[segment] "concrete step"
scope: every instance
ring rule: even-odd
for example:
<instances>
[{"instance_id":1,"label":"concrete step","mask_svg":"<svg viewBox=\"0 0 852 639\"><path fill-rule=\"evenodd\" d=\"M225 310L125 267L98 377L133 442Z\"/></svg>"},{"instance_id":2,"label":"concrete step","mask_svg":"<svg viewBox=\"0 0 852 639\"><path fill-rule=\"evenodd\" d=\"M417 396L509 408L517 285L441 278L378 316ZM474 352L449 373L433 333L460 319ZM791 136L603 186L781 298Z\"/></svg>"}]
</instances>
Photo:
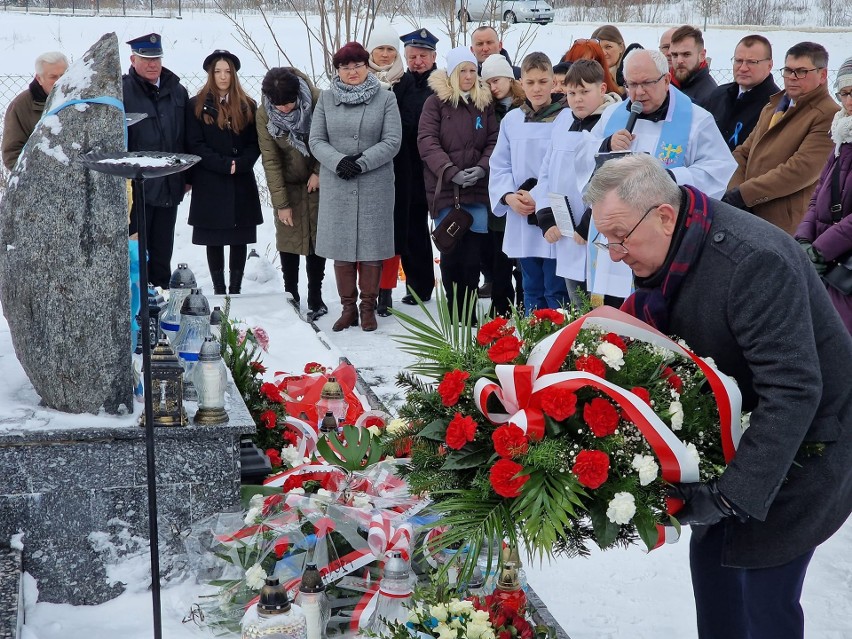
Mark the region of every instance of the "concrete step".
<instances>
[{"instance_id":1,"label":"concrete step","mask_svg":"<svg viewBox=\"0 0 852 639\"><path fill-rule=\"evenodd\" d=\"M22 587L22 556L20 550L12 548L4 544L0 544L0 639L19 639L21 635L21 627L24 621L23 616L24 611Z\"/></svg>"}]
</instances>

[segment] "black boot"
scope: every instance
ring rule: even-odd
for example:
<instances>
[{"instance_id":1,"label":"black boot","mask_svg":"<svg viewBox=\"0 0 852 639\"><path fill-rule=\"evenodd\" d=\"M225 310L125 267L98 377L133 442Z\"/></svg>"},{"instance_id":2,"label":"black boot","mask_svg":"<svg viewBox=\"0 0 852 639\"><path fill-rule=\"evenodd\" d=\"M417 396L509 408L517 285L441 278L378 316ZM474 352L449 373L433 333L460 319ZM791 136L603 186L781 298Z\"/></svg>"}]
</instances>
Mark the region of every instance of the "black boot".
<instances>
[{"instance_id":1,"label":"black boot","mask_svg":"<svg viewBox=\"0 0 852 639\"><path fill-rule=\"evenodd\" d=\"M213 285L214 291L214 295L225 295L226 293L225 279L224 270L217 271L211 271L211 277Z\"/></svg>"},{"instance_id":2,"label":"black boot","mask_svg":"<svg viewBox=\"0 0 852 639\"><path fill-rule=\"evenodd\" d=\"M284 282L285 292L289 294L292 299L288 300L298 311L300 304L300 298L298 286L299 276L299 268L300 256L296 254L284 252L279 252L282 266L282 271Z\"/></svg>"},{"instance_id":3,"label":"black boot","mask_svg":"<svg viewBox=\"0 0 852 639\"><path fill-rule=\"evenodd\" d=\"M392 289L381 289L380 287L376 313L382 317L389 317L391 314L390 310L393 306L392 293Z\"/></svg>"},{"instance_id":4,"label":"black boot","mask_svg":"<svg viewBox=\"0 0 852 639\"><path fill-rule=\"evenodd\" d=\"M238 271L232 270L230 271L229 294L232 295L236 295L241 293L241 285L243 277L243 270Z\"/></svg>"},{"instance_id":5,"label":"black boot","mask_svg":"<svg viewBox=\"0 0 852 639\"><path fill-rule=\"evenodd\" d=\"M323 316L328 313L328 309L322 298L322 284L325 272L325 258L312 254L307 256L306 261L306 267L308 279L308 320L313 321Z\"/></svg>"}]
</instances>

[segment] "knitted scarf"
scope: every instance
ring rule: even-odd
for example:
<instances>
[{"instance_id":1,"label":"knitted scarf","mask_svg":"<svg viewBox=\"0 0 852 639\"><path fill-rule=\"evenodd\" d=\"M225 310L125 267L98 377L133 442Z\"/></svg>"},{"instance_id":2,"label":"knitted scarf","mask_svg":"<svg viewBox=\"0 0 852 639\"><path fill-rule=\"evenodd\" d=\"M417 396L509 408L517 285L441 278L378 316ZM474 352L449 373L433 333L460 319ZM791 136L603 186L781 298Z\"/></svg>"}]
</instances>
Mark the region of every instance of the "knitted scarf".
<instances>
[{"instance_id":1,"label":"knitted scarf","mask_svg":"<svg viewBox=\"0 0 852 639\"><path fill-rule=\"evenodd\" d=\"M691 186L681 186L683 198L678 220L679 228L675 233L666 261L659 272L647 278L635 278L636 290L622 305L621 310L653 326L664 333L668 333L669 315L669 307L675 298L684 278L701 253L713 219L713 212L709 207L706 195Z\"/></svg>"},{"instance_id":2,"label":"knitted scarf","mask_svg":"<svg viewBox=\"0 0 852 639\"><path fill-rule=\"evenodd\" d=\"M331 89L336 99L342 103L350 105L363 104L369 102L375 94L379 91L380 87L379 81L373 73L368 73L367 78L361 84L355 85L350 85L341 81L339 77L335 77L332 82Z\"/></svg>"},{"instance_id":3,"label":"knitted scarf","mask_svg":"<svg viewBox=\"0 0 852 639\"><path fill-rule=\"evenodd\" d=\"M312 95L308 84L300 77L299 82L299 93L295 108L288 113L283 113L273 106L266 95L262 96L264 107L268 116L267 130L274 139L281 138L286 132L288 135L288 142L305 157L309 157L310 153L308 149L307 142L310 132L313 109Z\"/></svg>"},{"instance_id":4,"label":"knitted scarf","mask_svg":"<svg viewBox=\"0 0 852 639\"><path fill-rule=\"evenodd\" d=\"M397 83L404 73L401 56L397 56L392 64L382 66L375 64L371 58L368 63L370 68L381 84L385 85L386 89Z\"/></svg>"},{"instance_id":5,"label":"knitted scarf","mask_svg":"<svg viewBox=\"0 0 852 639\"><path fill-rule=\"evenodd\" d=\"M835 145L835 156L839 156L841 145L852 142L852 116L842 108L835 115L830 130L831 138Z\"/></svg>"}]
</instances>

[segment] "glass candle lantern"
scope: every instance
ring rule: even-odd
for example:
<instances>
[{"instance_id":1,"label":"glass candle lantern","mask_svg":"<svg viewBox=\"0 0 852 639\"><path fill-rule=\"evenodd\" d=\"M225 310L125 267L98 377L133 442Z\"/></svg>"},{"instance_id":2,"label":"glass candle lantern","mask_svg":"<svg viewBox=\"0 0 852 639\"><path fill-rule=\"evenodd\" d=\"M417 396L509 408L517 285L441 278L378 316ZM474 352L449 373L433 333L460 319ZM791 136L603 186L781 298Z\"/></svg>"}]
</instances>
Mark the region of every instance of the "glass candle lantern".
<instances>
[{"instance_id":1,"label":"glass candle lantern","mask_svg":"<svg viewBox=\"0 0 852 639\"><path fill-rule=\"evenodd\" d=\"M174 341L174 348L180 360L185 372L184 381L184 399L188 401L197 401L197 395L193 381L193 369L198 360L199 351L205 339L210 333L209 318L210 312L209 303L200 290L196 288L185 298L181 310L180 329Z\"/></svg>"},{"instance_id":2,"label":"glass candle lantern","mask_svg":"<svg viewBox=\"0 0 852 639\"><path fill-rule=\"evenodd\" d=\"M327 639L327 625L331 616L331 605L326 593L326 587L317 566L308 562L303 573L295 603L299 605L305 615L307 631L307 639Z\"/></svg>"},{"instance_id":3,"label":"glass candle lantern","mask_svg":"<svg viewBox=\"0 0 852 639\"><path fill-rule=\"evenodd\" d=\"M180 263L171 276L168 302L165 309L160 315L160 328L169 340L173 344L180 327L180 313L184 299L188 296L193 288L198 286L194 275L186 263Z\"/></svg>"},{"instance_id":4,"label":"glass candle lantern","mask_svg":"<svg viewBox=\"0 0 852 639\"><path fill-rule=\"evenodd\" d=\"M225 410L225 392L227 385L227 375L225 365L221 357L219 342L212 337L207 337L199 350L199 357L193 372L193 382L198 399L198 409L194 418L194 424L216 424L228 422L228 416Z\"/></svg>"},{"instance_id":5,"label":"glass candle lantern","mask_svg":"<svg viewBox=\"0 0 852 639\"><path fill-rule=\"evenodd\" d=\"M165 338L161 338L151 355L151 372L153 415L152 423L156 427L182 426L186 424L186 416L183 405L183 378L184 372L176 355Z\"/></svg>"},{"instance_id":6,"label":"glass candle lantern","mask_svg":"<svg viewBox=\"0 0 852 639\"><path fill-rule=\"evenodd\" d=\"M304 615L299 606L291 604L287 596L286 590L279 582L277 577L267 577L266 584L262 588L258 602L247 610L241 622L242 634L242 639L307 639L306 623Z\"/></svg>"},{"instance_id":7,"label":"glass candle lantern","mask_svg":"<svg viewBox=\"0 0 852 639\"><path fill-rule=\"evenodd\" d=\"M376 599L376 607L367 625L367 630L376 634L385 635L389 632L385 621L405 623L408 618L413 589L411 584L410 569L408 561L403 559L401 551L389 551L386 556L384 569Z\"/></svg>"},{"instance_id":8,"label":"glass candle lantern","mask_svg":"<svg viewBox=\"0 0 852 639\"><path fill-rule=\"evenodd\" d=\"M348 403L345 398L345 394L341 386L337 381L335 377L331 376L323 386L317 406L317 414L320 420L330 411L338 421L345 418L348 408Z\"/></svg>"}]
</instances>

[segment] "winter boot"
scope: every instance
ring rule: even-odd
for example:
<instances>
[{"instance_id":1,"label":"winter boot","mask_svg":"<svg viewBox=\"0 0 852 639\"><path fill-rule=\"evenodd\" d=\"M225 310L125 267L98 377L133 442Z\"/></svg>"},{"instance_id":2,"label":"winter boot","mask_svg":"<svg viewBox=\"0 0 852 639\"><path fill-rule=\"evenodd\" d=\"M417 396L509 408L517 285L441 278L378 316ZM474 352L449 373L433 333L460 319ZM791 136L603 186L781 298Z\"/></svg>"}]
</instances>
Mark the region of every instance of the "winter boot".
<instances>
[{"instance_id":1,"label":"winter boot","mask_svg":"<svg viewBox=\"0 0 852 639\"><path fill-rule=\"evenodd\" d=\"M241 293L241 285L243 278L243 270L230 270L229 295L236 295Z\"/></svg>"},{"instance_id":2,"label":"winter boot","mask_svg":"<svg viewBox=\"0 0 852 639\"><path fill-rule=\"evenodd\" d=\"M298 310L300 305L300 298L298 286L299 278L299 268L300 256L296 254L284 252L280 252L279 255L281 260L285 291L292 298L288 301Z\"/></svg>"},{"instance_id":3,"label":"winter boot","mask_svg":"<svg viewBox=\"0 0 852 639\"><path fill-rule=\"evenodd\" d=\"M356 304L358 295L357 284L357 263L353 262L345 262L334 265L337 286L342 306L342 312L340 318L336 321L332 327L333 331L338 332L350 327L358 325L358 310Z\"/></svg>"},{"instance_id":4,"label":"winter boot","mask_svg":"<svg viewBox=\"0 0 852 639\"><path fill-rule=\"evenodd\" d=\"M211 271L211 277L213 285L214 291L214 295L226 295L226 290L224 270L220 270L218 271Z\"/></svg>"},{"instance_id":5,"label":"winter boot","mask_svg":"<svg viewBox=\"0 0 852 639\"><path fill-rule=\"evenodd\" d=\"M306 259L306 264L308 280L308 306L309 310L308 317L309 321L313 321L327 314L328 309L322 298L322 284L325 272L326 259L316 255L308 255Z\"/></svg>"},{"instance_id":6,"label":"winter boot","mask_svg":"<svg viewBox=\"0 0 852 639\"><path fill-rule=\"evenodd\" d=\"M361 326L363 331L373 331L377 329L376 309L381 273L381 265L359 264L359 279L360 297L361 301L360 306L360 314Z\"/></svg>"},{"instance_id":7,"label":"winter boot","mask_svg":"<svg viewBox=\"0 0 852 639\"><path fill-rule=\"evenodd\" d=\"M389 317L391 314L390 310L393 306L392 295L392 289L386 289L380 288L379 292L377 308L377 314L382 317Z\"/></svg>"}]
</instances>

